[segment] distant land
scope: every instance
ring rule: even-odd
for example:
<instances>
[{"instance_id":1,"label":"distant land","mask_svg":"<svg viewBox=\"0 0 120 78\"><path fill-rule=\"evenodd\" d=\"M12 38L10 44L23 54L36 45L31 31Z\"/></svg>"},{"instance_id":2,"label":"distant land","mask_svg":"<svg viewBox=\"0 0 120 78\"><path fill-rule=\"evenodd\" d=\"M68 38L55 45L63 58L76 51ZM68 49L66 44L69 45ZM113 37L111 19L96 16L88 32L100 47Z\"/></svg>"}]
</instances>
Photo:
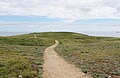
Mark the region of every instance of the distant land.
<instances>
[{"instance_id":1,"label":"distant land","mask_svg":"<svg viewBox=\"0 0 120 78\"><path fill-rule=\"evenodd\" d=\"M29 33L38 32L73 32L86 34L92 36L96 36L111 37L120 37L120 24L79 24L63 23L58 23L60 22L56 23L18 23L20 22L16 23L15 22L11 23L13 22L8 23L4 22L6 23L0 23L0 36L7 36L16 35Z\"/></svg>"},{"instance_id":2,"label":"distant land","mask_svg":"<svg viewBox=\"0 0 120 78\"><path fill-rule=\"evenodd\" d=\"M86 34L90 36L94 36L107 37L115 37L120 38L120 32L119 31L113 32L115 31L82 31L78 32L75 33L81 33ZM24 34L33 33L35 32L1 32L0 30L0 36L11 36ZM51 32L55 32L53 31L48 31ZM57 30L56 32L58 32ZM69 32L70 32L70 31L69 30Z\"/></svg>"}]
</instances>

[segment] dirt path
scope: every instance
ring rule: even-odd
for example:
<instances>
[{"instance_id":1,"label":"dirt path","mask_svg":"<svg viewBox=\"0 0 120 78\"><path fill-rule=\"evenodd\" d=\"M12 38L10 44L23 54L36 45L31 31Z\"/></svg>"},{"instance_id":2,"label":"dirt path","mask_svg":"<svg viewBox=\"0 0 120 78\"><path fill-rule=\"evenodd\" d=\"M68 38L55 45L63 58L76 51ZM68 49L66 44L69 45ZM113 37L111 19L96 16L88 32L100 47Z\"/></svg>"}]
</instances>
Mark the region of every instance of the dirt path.
<instances>
[{"instance_id":1,"label":"dirt path","mask_svg":"<svg viewBox=\"0 0 120 78\"><path fill-rule=\"evenodd\" d=\"M64 59L59 56L58 55L54 50L54 48L60 43L56 40L54 45L50 46L51 47L46 48L44 56L44 62L43 69L44 73L43 74L43 78L91 78L87 76L83 73L81 72L80 71L80 70L73 65L67 63Z\"/></svg>"}]
</instances>

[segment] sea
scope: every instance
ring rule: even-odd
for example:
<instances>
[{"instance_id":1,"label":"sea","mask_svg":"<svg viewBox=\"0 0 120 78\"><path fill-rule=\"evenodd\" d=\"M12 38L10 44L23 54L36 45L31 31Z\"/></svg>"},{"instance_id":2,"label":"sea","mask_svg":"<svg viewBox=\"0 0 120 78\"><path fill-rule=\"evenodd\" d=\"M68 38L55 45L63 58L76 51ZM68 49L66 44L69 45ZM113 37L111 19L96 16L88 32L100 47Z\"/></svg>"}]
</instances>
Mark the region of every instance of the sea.
<instances>
[{"instance_id":1,"label":"sea","mask_svg":"<svg viewBox=\"0 0 120 78\"><path fill-rule=\"evenodd\" d=\"M84 34L91 36L109 37L115 37L120 38L120 24L68 24L64 23L66 24L62 23L0 23L0 36L9 36L18 35L31 33L36 32L72 32Z\"/></svg>"}]
</instances>

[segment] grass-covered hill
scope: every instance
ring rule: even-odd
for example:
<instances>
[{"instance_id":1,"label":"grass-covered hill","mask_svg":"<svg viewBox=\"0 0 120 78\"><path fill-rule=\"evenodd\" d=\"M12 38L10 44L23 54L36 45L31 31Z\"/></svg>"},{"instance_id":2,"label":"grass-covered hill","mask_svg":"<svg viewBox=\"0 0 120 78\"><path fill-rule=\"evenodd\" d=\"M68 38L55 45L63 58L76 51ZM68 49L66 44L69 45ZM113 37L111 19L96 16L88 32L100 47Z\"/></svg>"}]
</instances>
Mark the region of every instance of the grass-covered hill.
<instances>
[{"instance_id":1,"label":"grass-covered hill","mask_svg":"<svg viewBox=\"0 0 120 78\"><path fill-rule=\"evenodd\" d=\"M105 78L109 76L110 74L114 78L120 77L120 38L116 38L100 37L96 37L80 34L68 32L47 32L45 33L34 33L22 35L5 37L0 37L0 78L15 78L19 76L19 75L23 75L23 78L42 78L42 66L44 61L43 58L44 49L49 46L53 44L54 44L54 40L56 40L60 41L60 44L57 48L56 46L56 51L57 51L59 55L66 59L69 63L75 64L77 68L78 67L81 68L84 73L92 74L93 78Z\"/></svg>"}]
</instances>

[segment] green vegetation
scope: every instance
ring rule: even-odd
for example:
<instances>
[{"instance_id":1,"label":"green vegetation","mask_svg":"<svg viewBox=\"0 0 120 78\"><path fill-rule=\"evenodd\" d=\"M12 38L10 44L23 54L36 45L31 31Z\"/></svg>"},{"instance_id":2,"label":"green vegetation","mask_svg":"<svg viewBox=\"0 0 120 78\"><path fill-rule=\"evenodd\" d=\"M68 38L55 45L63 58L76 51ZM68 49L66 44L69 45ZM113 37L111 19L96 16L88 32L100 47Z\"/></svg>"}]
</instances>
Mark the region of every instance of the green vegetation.
<instances>
[{"instance_id":1,"label":"green vegetation","mask_svg":"<svg viewBox=\"0 0 120 78\"><path fill-rule=\"evenodd\" d=\"M29 64L29 60L25 57L21 56L19 53L15 52L8 51L10 52L6 51L1 51L0 54L1 58L0 56L0 78L16 78L18 75L23 74L23 77L26 77L24 78L28 77L32 77L33 74L35 74L33 70L31 69L31 65ZM28 72L29 71L31 72Z\"/></svg>"},{"instance_id":2,"label":"green vegetation","mask_svg":"<svg viewBox=\"0 0 120 78\"><path fill-rule=\"evenodd\" d=\"M52 32L48 32L46 33L33 33L24 35L5 37L0 37L0 78L15 78L22 74L24 77L25 78L34 78L32 77L42 78L42 66L44 61L43 60L43 53L45 48L53 44L54 44L54 40L56 40L60 41L60 44L57 48L56 46L56 51L57 51L59 55L66 59L69 63L75 64L77 68L78 67L81 68L84 73L92 74L93 78L105 78L109 76L110 75L114 77L112 78L115 78L115 76L120 76L120 38L116 38L98 37L94 37L81 34L66 32L55 32L57 33ZM34 37L36 34L37 38Z\"/></svg>"},{"instance_id":3,"label":"green vegetation","mask_svg":"<svg viewBox=\"0 0 120 78\"><path fill-rule=\"evenodd\" d=\"M25 78L42 78L42 73L43 73L42 69L43 61L43 57L44 49L49 46L53 44L54 42L54 40L51 40L43 37L38 34L37 38L34 38L34 35L36 34L28 34L24 35L15 36L7 37L0 37L0 78L16 78L20 75L24 76L22 77Z\"/></svg>"},{"instance_id":4,"label":"green vegetation","mask_svg":"<svg viewBox=\"0 0 120 78\"><path fill-rule=\"evenodd\" d=\"M69 62L76 65L76 67L81 68L83 72L88 74L92 75L93 78L107 78L109 75L113 77L113 78L120 77L120 38L113 38L97 37L93 37L79 34L73 33L69 34L65 39L63 36L63 39L60 39L60 44L56 49L59 55L66 59Z\"/></svg>"}]
</instances>

